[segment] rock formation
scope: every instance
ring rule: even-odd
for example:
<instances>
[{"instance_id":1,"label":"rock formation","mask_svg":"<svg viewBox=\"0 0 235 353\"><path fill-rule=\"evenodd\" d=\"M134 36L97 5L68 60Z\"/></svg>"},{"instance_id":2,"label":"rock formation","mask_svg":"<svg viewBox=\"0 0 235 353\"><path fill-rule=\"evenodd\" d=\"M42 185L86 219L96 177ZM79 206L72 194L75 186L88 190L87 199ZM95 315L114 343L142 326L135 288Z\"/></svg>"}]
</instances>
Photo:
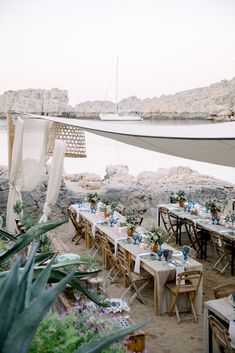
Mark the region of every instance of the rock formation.
<instances>
[{"instance_id":1,"label":"rock formation","mask_svg":"<svg viewBox=\"0 0 235 353\"><path fill-rule=\"evenodd\" d=\"M200 174L186 167L175 167L168 169L160 169L156 172L142 172L136 177L129 175L127 166L107 166L107 174L102 182L97 174L88 173L70 176L65 181L68 180L74 191L70 190L63 181L58 199L54 207L53 205L51 219L62 219L66 217L68 205L75 203L79 196L85 194L95 187L98 192L124 205L126 214L147 211L151 216L156 217L157 211L157 205L160 203L169 203L171 194L179 190L184 190L189 198L196 200L203 205L207 200L216 199L223 205L227 205L230 200L235 198L235 185L218 179ZM47 177L33 192L22 192L23 202L27 210L28 214L32 213L38 217L42 214L42 210L45 199L47 184ZM0 214L5 214L9 189L8 180L5 168L0 168Z\"/></svg>"},{"instance_id":2,"label":"rock formation","mask_svg":"<svg viewBox=\"0 0 235 353\"><path fill-rule=\"evenodd\" d=\"M27 89L15 91L8 91L1 95L0 96L0 113L5 114L10 110L13 110L17 112L50 115L64 115L68 113L70 109L68 105L69 98L68 97L68 92L65 90L61 90L54 88L50 90L40 89Z\"/></svg>"},{"instance_id":3,"label":"rock formation","mask_svg":"<svg viewBox=\"0 0 235 353\"><path fill-rule=\"evenodd\" d=\"M151 117L181 119L195 118L200 119L204 118L222 120L235 119L235 77L230 80L223 80L220 82L212 84L210 86L192 89L179 92L173 95L163 95L158 98L148 98L141 100L134 96L122 100L118 104L120 111L126 112L131 111L137 111L144 117L150 118ZM78 117L87 116L90 114L94 117L97 112L115 112L115 105L110 102L93 101L79 104L75 106L74 111Z\"/></svg>"},{"instance_id":4,"label":"rock formation","mask_svg":"<svg viewBox=\"0 0 235 353\"><path fill-rule=\"evenodd\" d=\"M121 100L118 104L119 110L124 113L131 111L136 111L144 117L149 118L153 117L157 118L180 119L204 119L235 120L235 77L230 80L224 80L206 87L197 88L180 92L173 95L163 95L160 97L148 98L141 100L134 96ZM89 101L77 104L74 108L68 105L68 96L67 91L54 88L50 90L36 89L30 89L15 91L8 91L0 96L0 115L11 109L20 112L54 115L68 115L72 117L85 118L98 118L99 112L107 112L105 113L115 112L116 106L113 102L107 101Z\"/></svg>"}]
</instances>

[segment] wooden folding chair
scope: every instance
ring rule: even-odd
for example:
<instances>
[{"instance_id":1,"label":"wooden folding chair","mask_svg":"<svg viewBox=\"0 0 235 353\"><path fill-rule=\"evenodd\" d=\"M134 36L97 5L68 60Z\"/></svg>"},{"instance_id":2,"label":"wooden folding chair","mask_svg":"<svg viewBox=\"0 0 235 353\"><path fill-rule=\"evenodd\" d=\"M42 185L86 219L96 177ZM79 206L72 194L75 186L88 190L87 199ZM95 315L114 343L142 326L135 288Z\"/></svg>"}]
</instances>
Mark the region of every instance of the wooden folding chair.
<instances>
[{"instance_id":1,"label":"wooden folding chair","mask_svg":"<svg viewBox=\"0 0 235 353\"><path fill-rule=\"evenodd\" d=\"M202 231L198 230L195 224L191 219L185 218L184 219L184 224L190 243L190 247L191 247L195 250L196 254L203 251L202 247L203 247L202 239L203 235Z\"/></svg>"},{"instance_id":2,"label":"wooden folding chair","mask_svg":"<svg viewBox=\"0 0 235 353\"><path fill-rule=\"evenodd\" d=\"M231 294L235 293L235 283L233 282L227 284L223 284L214 288L213 290L215 298L215 299L224 298L222 297L227 297Z\"/></svg>"},{"instance_id":3,"label":"wooden folding chair","mask_svg":"<svg viewBox=\"0 0 235 353\"><path fill-rule=\"evenodd\" d=\"M176 241L178 239L177 230L177 222L175 218L174 216L174 218L166 207L159 207L159 211L160 221L162 221L163 227L170 237L174 237Z\"/></svg>"},{"instance_id":4,"label":"wooden folding chair","mask_svg":"<svg viewBox=\"0 0 235 353\"><path fill-rule=\"evenodd\" d=\"M75 241L75 245L79 244L80 240L84 237L85 230L84 232L84 222L80 222L78 223L76 219L77 217L77 213L69 208L68 209L68 213L72 223L75 229L75 234L72 239L72 241Z\"/></svg>"},{"instance_id":5,"label":"wooden folding chair","mask_svg":"<svg viewBox=\"0 0 235 353\"><path fill-rule=\"evenodd\" d=\"M221 273L224 273L226 269L229 269L229 267L231 260L230 256L231 250L229 246L226 243L223 238L220 234L213 231L210 232L211 240L212 244L215 250L218 257L218 259L214 265L213 268Z\"/></svg>"},{"instance_id":6,"label":"wooden folding chair","mask_svg":"<svg viewBox=\"0 0 235 353\"><path fill-rule=\"evenodd\" d=\"M176 313L176 315L178 323L182 322L180 321L179 311L177 303L178 296L183 293L186 293L188 297L190 303L189 308L191 308L194 320L195 320L196 324L198 321L195 308L195 301L201 281L202 276L202 272L200 271L184 271L186 272L179 273L177 277L176 282L168 282L164 285L168 288L172 296L172 305L171 309L169 313L170 316Z\"/></svg>"},{"instance_id":7,"label":"wooden folding chair","mask_svg":"<svg viewBox=\"0 0 235 353\"><path fill-rule=\"evenodd\" d=\"M152 280L152 276L147 273L145 274L138 274L130 270L128 263L125 257L124 256L120 258L119 257L125 281L125 286L126 284L127 288L122 295L121 298L125 299L130 306L136 298L140 300L143 304L145 303L142 294L142 292L146 286L150 283L150 280ZM131 291L135 291L134 292L131 296Z\"/></svg>"},{"instance_id":8,"label":"wooden folding chair","mask_svg":"<svg viewBox=\"0 0 235 353\"><path fill-rule=\"evenodd\" d=\"M96 256L98 253L102 253L102 244L100 236L101 235L97 232L96 231L94 235L92 229L92 224L91 224L87 221L86 220L85 228L85 232L86 242L89 249L88 254L92 256Z\"/></svg>"},{"instance_id":9,"label":"wooden folding chair","mask_svg":"<svg viewBox=\"0 0 235 353\"><path fill-rule=\"evenodd\" d=\"M231 343L230 337L228 331L226 327L213 316L209 316L208 321L209 319L209 323L212 333L212 334L218 347L220 352L229 353L234 353L235 351L235 349L232 348Z\"/></svg>"},{"instance_id":10,"label":"wooden folding chair","mask_svg":"<svg viewBox=\"0 0 235 353\"><path fill-rule=\"evenodd\" d=\"M107 238L103 237L102 240L102 244L104 253L105 261L105 265L106 269L109 265L110 268L106 278L111 280L111 283L114 283L117 278L123 275L123 271L120 260L120 257L115 256L112 250L109 242Z\"/></svg>"}]
</instances>

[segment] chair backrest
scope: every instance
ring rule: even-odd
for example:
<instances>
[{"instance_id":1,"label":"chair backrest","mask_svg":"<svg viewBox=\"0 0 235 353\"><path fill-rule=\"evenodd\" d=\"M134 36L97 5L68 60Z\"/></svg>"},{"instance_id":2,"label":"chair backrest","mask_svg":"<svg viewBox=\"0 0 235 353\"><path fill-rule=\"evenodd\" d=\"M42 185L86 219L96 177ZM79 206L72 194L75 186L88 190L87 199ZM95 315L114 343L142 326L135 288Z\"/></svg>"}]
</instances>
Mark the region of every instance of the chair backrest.
<instances>
[{"instance_id":1,"label":"chair backrest","mask_svg":"<svg viewBox=\"0 0 235 353\"><path fill-rule=\"evenodd\" d=\"M76 212L72 210L69 208L68 209L68 213L71 220L75 228L78 230L79 226L77 221L76 218L77 217Z\"/></svg>"},{"instance_id":2,"label":"chair backrest","mask_svg":"<svg viewBox=\"0 0 235 353\"><path fill-rule=\"evenodd\" d=\"M192 290L190 291L197 293L201 282L202 275L202 271L185 271L180 273L179 273L177 277L177 292L178 292L180 288L181 292L184 287L186 291Z\"/></svg>"},{"instance_id":3,"label":"chair backrest","mask_svg":"<svg viewBox=\"0 0 235 353\"><path fill-rule=\"evenodd\" d=\"M226 245L224 241L222 236L218 233L214 231L211 231L210 233L211 241L213 246L216 250L218 253L218 251L222 252L228 256L229 254L228 249L227 251Z\"/></svg>"},{"instance_id":4,"label":"chair backrest","mask_svg":"<svg viewBox=\"0 0 235 353\"><path fill-rule=\"evenodd\" d=\"M221 352L231 353L235 352L234 351L231 346L231 343L228 331L222 323L217 320L214 316L209 316L209 322L211 329L212 333L217 344Z\"/></svg>"},{"instance_id":5,"label":"chair backrest","mask_svg":"<svg viewBox=\"0 0 235 353\"><path fill-rule=\"evenodd\" d=\"M219 286L214 288L213 290L215 298L215 299L224 298L222 297L227 297L231 294L235 293L235 284L234 282L232 283L232 282L227 284L223 284Z\"/></svg>"},{"instance_id":6,"label":"chair backrest","mask_svg":"<svg viewBox=\"0 0 235 353\"><path fill-rule=\"evenodd\" d=\"M162 221L164 228L168 234L168 235L172 236L176 236L173 224L171 218L169 210L165 207L159 207L159 212L160 220Z\"/></svg>"},{"instance_id":7,"label":"chair backrest","mask_svg":"<svg viewBox=\"0 0 235 353\"><path fill-rule=\"evenodd\" d=\"M195 238L196 239L198 238L197 233L197 229L195 224L191 219L185 218L184 217L184 222L185 228L187 233L191 235L191 237Z\"/></svg>"}]
</instances>

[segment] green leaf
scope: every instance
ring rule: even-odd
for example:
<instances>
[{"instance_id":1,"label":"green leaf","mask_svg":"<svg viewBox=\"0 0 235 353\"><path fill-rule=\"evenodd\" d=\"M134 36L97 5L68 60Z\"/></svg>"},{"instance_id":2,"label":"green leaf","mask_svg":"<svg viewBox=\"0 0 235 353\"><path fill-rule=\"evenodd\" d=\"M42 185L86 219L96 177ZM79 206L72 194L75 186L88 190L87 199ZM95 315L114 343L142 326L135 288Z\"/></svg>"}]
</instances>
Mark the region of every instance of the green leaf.
<instances>
[{"instance_id":1,"label":"green leaf","mask_svg":"<svg viewBox=\"0 0 235 353\"><path fill-rule=\"evenodd\" d=\"M16 237L13 235L1 229L0 230L0 235L11 241L16 241L17 237Z\"/></svg>"},{"instance_id":2,"label":"green leaf","mask_svg":"<svg viewBox=\"0 0 235 353\"><path fill-rule=\"evenodd\" d=\"M5 261L10 257L18 252L27 246L35 239L41 235L61 225L67 221L68 220L64 221L60 221L47 223L41 223L36 225L29 229L26 233L22 234L18 237L16 242L14 246L10 249L0 256L0 263L4 262Z\"/></svg>"},{"instance_id":3,"label":"green leaf","mask_svg":"<svg viewBox=\"0 0 235 353\"><path fill-rule=\"evenodd\" d=\"M34 299L30 304L23 312L16 316L13 324L8 334L2 353L8 353L12 352L17 353L24 353L28 352L30 346L33 338L40 323L43 317L50 307L56 298L65 287L67 283L69 283L74 274L72 273L68 275L56 285L40 294L40 296Z\"/></svg>"},{"instance_id":4,"label":"green leaf","mask_svg":"<svg viewBox=\"0 0 235 353\"><path fill-rule=\"evenodd\" d=\"M75 351L74 353L97 353L101 352L107 347L113 343L130 334L144 326L147 322L148 321L145 321L138 324L125 328L119 330L107 336L96 339L84 344Z\"/></svg>"},{"instance_id":5,"label":"green leaf","mask_svg":"<svg viewBox=\"0 0 235 353\"><path fill-rule=\"evenodd\" d=\"M33 275L34 257L37 249L37 244L33 244L32 249L30 253L29 258L25 266L21 272L20 279L18 286L18 298L16 307L15 311L17 315L19 313L21 312L28 306L30 298L31 285L33 277Z\"/></svg>"},{"instance_id":6,"label":"green leaf","mask_svg":"<svg viewBox=\"0 0 235 353\"><path fill-rule=\"evenodd\" d=\"M9 330L14 319L15 308L17 303L18 295L18 279L19 275L20 259L18 259L14 266L7 274L2 284L0 294L0 331L1 335L0 344L0 353L2 351L3 344L7 336Z\"/></svg>"},{"instance_id":7,"label":"green leaf","mask_svg":"<svg viewBox=\"0 0 235 353\"><path fill-rule=\"evenodd\" d=\"M36 279L32 285L31 292L31 300L32 300L41 294L45 288L49 278L50 277L52 261L47 266L43 268Z\"/></svg>"},{"instance_id":8,"label":"green leaf","mask_svg":"<svg viewBox=\"0 0 235 353\"><path fill-rule=\"evenodd\" d=\"M54 252L46 252L48 253L36 254L35 257L35 264L40 264L38 265L42 264L53 257L56 253Z\"/></svg>"},{"instance_id":9,"label":"green leaf","mask_svg":"<svg viewBox=\"0 0 235 353\"><path fill-rule=\"evenodd\" d=\"M69 284L74 288L78 289L82 293L87 296L87 297L98 305L107 307L108 305L103 303L98 300L96 296L95 296L81 283L79 279L75 277L75 273L74 275L71 279L68 284ZM63 271L52 269L48 281L50 283L55 283L59 281L65 277L67 275ZM36 268L35 270L39 274L42 269ZM91 274L90 272L89 275Z\"/></svg>"}]
</instances>

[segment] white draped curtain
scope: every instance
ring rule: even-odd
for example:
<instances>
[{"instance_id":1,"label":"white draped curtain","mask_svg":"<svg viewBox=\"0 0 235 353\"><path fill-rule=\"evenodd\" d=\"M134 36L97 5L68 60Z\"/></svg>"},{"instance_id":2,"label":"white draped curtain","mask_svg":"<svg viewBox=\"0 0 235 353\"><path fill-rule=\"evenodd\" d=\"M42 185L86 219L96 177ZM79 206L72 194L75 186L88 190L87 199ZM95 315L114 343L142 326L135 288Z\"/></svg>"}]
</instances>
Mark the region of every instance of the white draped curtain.
<instances>
[{"instance_id":1,"label":"white draped curtain","mask_svg":"<svg viewBox=\"0 0 235 353\"><path fill-rule=\"evenodd\" d=\"M61 181L63 172L63 168L64 156L66 148L66 144L65 141L59 140L55 140L55 144L51 169L49 174L49 178L47 190L46 201L43 208L43 214L39 221L39 223L43 223L47 221L48 219L49 214L50 216L52 206L54 205L58 197L61 185Z\"/></svg>"},{"instance_id":2,"label":"white draped curtain","mask_svg":"<svg viewBox=\"0 0 235 353\"><path fill-rule=\"evenodd\" d=\"M9 179L10 188L9 192L7 208L7 218L6 225L9 232L14 233L15 229L15 221L16 215L13 210L13 206L17 200L21 200L21 191L33 191L40 182L44 174L44 165L46 150L47 140L51 124L51 123L43 120L35 119L28 119L24 120L19 117L16 122L15 133L12 155L12 161Z\"/></svg>"}]
</instances>

